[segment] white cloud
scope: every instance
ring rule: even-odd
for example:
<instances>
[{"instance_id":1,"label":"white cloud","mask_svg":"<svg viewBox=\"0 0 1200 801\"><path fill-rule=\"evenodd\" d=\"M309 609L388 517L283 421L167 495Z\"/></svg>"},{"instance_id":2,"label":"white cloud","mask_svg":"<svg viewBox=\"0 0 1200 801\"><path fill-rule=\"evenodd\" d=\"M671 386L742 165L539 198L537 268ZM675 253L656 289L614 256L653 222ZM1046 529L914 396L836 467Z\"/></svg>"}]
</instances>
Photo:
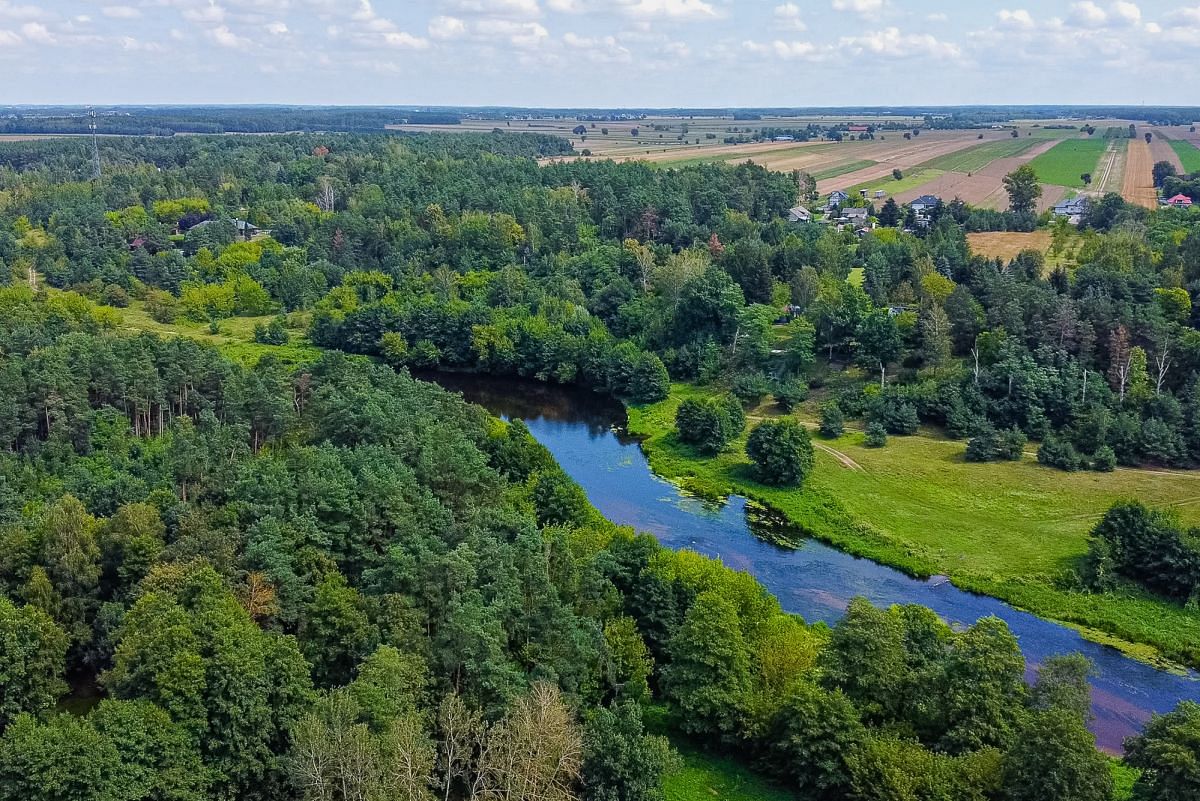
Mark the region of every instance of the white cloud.
<instances>
[{"instance_id":1,"label":"white cloud","mask_svg":"<svg viewBox=\"0 0 1200 801\"><path fill-rule=\"evenodd\" d=\"M1071 5L1071 13L1069 19L1073 23L1086 28L1097 28L1102 27L1109 21L1107 12L1091 0L1084 0L1080 2L1076 2Z\"/></svg>"},{"instance_id":2,"label":"white cloud","mask_svg":"<svg viewBox=\"0 0 1200 801\"><path fill-rule=\"evenodd\" d=\"M455 17L445 16L438 16L431 20L428 27L429 36L436 40L450 40L464 37L467 33L467 27L463 20Z\"/></svg>"},{"instance_id":3,"label":"white cloud","mask_svg":"<svg viewBox=\"0 0 1200 801\"><path fill-rule=\"evenodd\" d=\"M778 24L785 28L798 31L804 31L807 27L801 15L801 11L799 6L792 2L788 2L774 7L773 15Z\"/></svg>"},{"instance_id":4,"label":"white cloud","mask_svg":"<svg viewBox=\"0 0 1200 801\"><path fill-rule=\"evenodd\" d=\"M13 31L0 29L0 47L21 45L21 37Z\"/></svg>"},{"instance_id":5,"label":"white cloud","mask_svg":"<svg viewBox=\"0 0 1200 801\"><path fill-rule=\"evenodd\" d=\"M886 0L832 0L832 6L834 10L841 11L847 11L865 15L876 13L882 9Z\"/></svg>"},{"instance_id":6,"label":"white cloud","mask_svg":"<svg viewBox=\"0 0 1200 801\"><path fill-rule=\"evenodd\" d=\"M901 59L917 57L939 59L959 59L962 55L962 48L954 43L942 41L930 34L905 34L895 27L890 27L885 29L856 36L843 37L838 44L840 48L880 57Z\"/></svg>"},{"instance_id":7,"label":"white cloud","mask_svg":"<svg viewBox=\"0 0 1200 801\"><path fill-rule=\"evenodd\" d=\"M39 22L27 22L21 26L20 31L22 37L26 40L35 43L48 45L56 43L57 39L50 31L47 26Z\"/></svg>"},{"instance_id":8,"label":"white cloud","mask_svg":"<svg viewBox=\"0 0 1200 801\"><path fill-rule=\"evenodd\" d=\"M711 19L719 16L714 6L703 0L635 0L635 2L622 2L619 7L626 13L635 17L662 17L681 20L692 19Z\"/></svg>"},{"instance_id":9,"label":"white cloud","mask_svg":"<svg viewBox=\"0 0 1200 801\"><path fill-rule=\"evenodd\" d=\"M1193 7L1185 7L1176 9L1168 15L1169 19L1179 24L1200 26L1200 5Z\"/></svg>"},{"instance_id":10,"label":"white cloud","mask_svg":"<svg viewBox=\"0 0 1200 801\"><path fill-rule=\"evenodd\" d=\"M997 15L1000 25L1011 28L1030 30L1036 26L1030 13L1024 9L1018 9L1014 10L1002 9Z\"/></svg>"},{"instance_id":11,"label":"white cloud","mask_svg":"<svg viewBox=\"0 0 1200 801\"><path fill-rule=\"evenodd\" d=\"M1126 25L1138 26L1141 22L1142 14L1140 7L1134 3L1121 0L1111 5L1113 19Z\"/></svg>"},{"instance_id":12,"label":"white cloud","mask_svg":"<svg viewBox=\"0 0 1200 801\"><path fill-rule=\"evenodd\" d=\"M234 33L225 25L220 25L208 32L211 39L219 45L223 47L234 49L246 49L253 43L248 38L240 36Z\"/></svg>"},{"instance_id":13,"label":"white cloud","mask_svg":"<svg viewBox=\"0 0 1200 801\"><path fill-rule=\"evenodd\" d=\"M223 21L225 17L225 9L210 0L207 4L197 7L188 8L183 11L183 17L190 22L201 24L210 23L219 23Z\"/></svg>"},{"instance_id":14,"label":"white cloud","mask_svg":"<svg viewBox=\"0 0 1200 801\"><path fill-rule=\"evenodd\" d=\"M110 18L119 19L135 19L141 17L141 13L138 9L131 6L123 5L118 5L114 6L107 6L102 9L103 15Z\"/></svg>"},{"instance_id":15,"label":"white cloud","mask_svg":"<svg viewBox=\"0 0 1200 801\"><path fill-rule=\"evenodd\" d=\"M285 22L279 21L266 24L267 32L275 36L281 36L289 33L289 29Z\"/></svg>"},{"instance_id":16,"label":"white cloud","mask_svg":"<svg viewBox=\"0 0 1200 801\"><path fill-rule=\"evenodd\" d=\"M742 43L743 50L755 55L774 58L784 61L794 61L798 60L813 61L819 61L828 55L829 49L807 41L792 41L776 40L767 43L763 43L748 40Z\"/></svg>"},{"instance_id":17,"label":"white cloud","mask_svg":"<svg viewBox=\"0 0 1200 801\"><path fill-rule=\"evenodd\" d=\"M541 16L541 10L537 0L446 0L445 4L455 12L465 14L525 19Z\"/></svg>"}]
</instances>

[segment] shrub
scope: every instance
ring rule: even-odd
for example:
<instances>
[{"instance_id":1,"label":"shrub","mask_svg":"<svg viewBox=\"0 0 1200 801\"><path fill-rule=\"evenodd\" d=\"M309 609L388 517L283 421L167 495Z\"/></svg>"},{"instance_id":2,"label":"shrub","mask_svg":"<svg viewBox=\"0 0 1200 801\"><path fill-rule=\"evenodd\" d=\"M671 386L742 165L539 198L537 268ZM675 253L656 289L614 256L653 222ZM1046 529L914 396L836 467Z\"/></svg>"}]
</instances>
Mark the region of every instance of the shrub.
<instances>
[{"instance_id":1,"label":"shrub","mask_svg":"<svg viewBox=\"0 0 1200 801\"><path fill-rule=\"evenodd\" d=\"M128 294L123 287L115 284L109 284L104 288L102 300L104 304L118 308L126 308L129 304L129 298Z\"/></svg>"},{"instance_id":2,"label":"shrub","mask_svg":"<svg viewBox=\"0 0 1200 801\"><path fill-rule=\"evenodd\" d=\"M844 432L844 417L840 405L836 402L830 402L823 405L821 409L820 432L822 436L830 439L840 437Z\"/></svg>"},{"instance_id":3,"label":"shrub","mask_svg":"<svg viewBox=\"0 0 1200 801\"><path fill-rule=\"evenodd\" d=\"M1081 467L1081 460L1077 452L1072 444L1055 436L1048 436L1038 450L1037 456L1039 463L1073 473Z\"/></svg>"},{"instance_id":4,"label":"shrub","mask_svg":"<svg viewBox=\"0 0 1200 801\"><path fill-rule=\"evenodd\" d=\"M1103 446L1095 452L1092 462L1092 469L1099 472L1110 472L1114 471L1117 463L1116 455L1112 448L1107 446Z\"/></svg>"},{"instance_id":5,"label":"shrub","mask_svg":"<svg viewBox=\"0 0 1200 801\"><path fill-rule=\"evenodd\" d=\"M919 427L920 421L915 406L910 402L894 397L890 397L882 400L874 416L876 420L882 424L888 433L899 435L908 435L915 434Z\"/></svg>"},{"instance_id":6,"label":"shrub","mask_svg":"<svg viewBox=\"0 0 1200 801\"><path fill-rule=\"evenodd\" d=\"M978 463L995 461L999 458L1000 448L1000 438L995 429L990 426L985 426L976 432L968 442L964 455L965 461Z\"/></svg>"},{"instance_id":7,"label":"shrub","mask_svg":"<svg viewBox=\"0 0 1200 801\"><path fill-rule=\"evenodd\" d=\"M283 317L277 316L270 321L267 325L257 324L254 330L254 339L256 343L271 345L286 345L290 338Z\"/></svg>"},{"instance_id":8,"label":"shrub","mask_svg":"<svg viewBox=\"0 0 1200 801\"><path fill-rule=\"evenodd\" d=\"M173 295L163 290L151 289L147 295L145 307L151 318L160 323L171 324L175 322L179 313L179 303Z\"/></svg>"},{"instance_id":9,"label":"shrub","mask_svg":"<svg viewBox=\"0 0 1200 801\"><path fill-rule=\"evenodd\" d=\"M1015 427L999 433L998 446L998 458L1010 461L1019 461L1023 456L1025 447L1027 443L1027 436L1019 429Z\"/></svg>"},{"instance_id":10,"label":"shrub","mask_svg":"<svg viewBox=\"0 0 1200 801\"><path fill-rule=\"evenodd\" d=\"M753 462L755 478L762 483L779 486L800 486L811 471L814 463L814 453L807 430L797 422L787 419L760 423L752 432L746 445L746 453Z\"/></svg>"},{"instance_id":11,"label":"shrub","mask_svg":"<svg viewBox=\"0 0 1200 801\"><path fill-rule=\"evenodd\" d=\"M775 398L779 406L785 411L791 411L808 397L809 387L804 381L797 379L790 379L778 383L774 391Z\"/></svg>"},{"instance_id":12,"label":"shrub","mask_svg":"<svg viewBox=\"0 0 1200 801\"><path fill-rule=\"evenodd\" d=\"M680 440L692 446L700 452L711 455L719 452L728 442L741 434L745 426L745 415L738 400L729 395L716 399L687 399L678 407L675 420L677 432Z\"/></svg>"},{"instance_id":13,"label":"shrub","mask_svg":"<svg viewBox=\"0 0 1200 801\"><path fill-rule=\"evenodd\" d=\"M887 443L887 429L880 422L872 421L866 426L864 443L868 447L875 448L884 447Z\"/></svg>"},{"instance_id":14,"label":"shrub","mask_svg":"<svg viewBox=\"0 0 1200 801\"><path fill-rule=\"evenodd\" d=\"M731 388L732 393L744 404L753 406L761 402L762 398L767 395L771 388L768 379L761 373L741 373L734 378Z\"/></svg>"}]
</instances>

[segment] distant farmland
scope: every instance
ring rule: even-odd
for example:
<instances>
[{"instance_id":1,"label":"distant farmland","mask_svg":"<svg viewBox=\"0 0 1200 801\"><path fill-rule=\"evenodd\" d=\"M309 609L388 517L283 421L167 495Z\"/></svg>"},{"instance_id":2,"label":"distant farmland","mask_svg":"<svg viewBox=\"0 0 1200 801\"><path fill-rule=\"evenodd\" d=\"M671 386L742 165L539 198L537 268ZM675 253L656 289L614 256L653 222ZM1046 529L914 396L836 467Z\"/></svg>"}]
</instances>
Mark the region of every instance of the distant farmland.
<instances>
[{"instance_id":1,"label":"distant farmland","mask_svg":"<svg viewBox=\"0 0 1200 801\"><path fill-rule=\"evenodd\" d=\"M1189 141L1183 140L1171 140L1169 143L1171 147L1178 156L1181 163L1182 163L1184 172L1188 174L1200 172L1200 150L1194 144Z\"/></svg>"},{"instance_id":2,"label":"distant farmland","mask_svg":"<svg viewBox=\"0 0 1200 801\"><path fill-rule=\"evenodd\" d=\"M1087 173L1095 174L1101 158L1108 147L1109 141L1103 138L1095 137L1088 139L1072 139L1061 142L1045 153L1032 160L1029 165L1034 169L1042 183L1077 188L1085 186L1080 175Z\"/></svg>"},{"instance_id":3,"label":"distant farmland","mask_svg":"<svg viewBox=\"0 0 1200 801\"><path fill-rule=\"evenodd\" d=\"M970 173L979 171L997 159L1018 157L1044 141L1030 138L1011 138L1004 140L989 142L955 153L948 154L925 163L920 167L948 172L959 172Z\"/></svg>"}]
</instances>

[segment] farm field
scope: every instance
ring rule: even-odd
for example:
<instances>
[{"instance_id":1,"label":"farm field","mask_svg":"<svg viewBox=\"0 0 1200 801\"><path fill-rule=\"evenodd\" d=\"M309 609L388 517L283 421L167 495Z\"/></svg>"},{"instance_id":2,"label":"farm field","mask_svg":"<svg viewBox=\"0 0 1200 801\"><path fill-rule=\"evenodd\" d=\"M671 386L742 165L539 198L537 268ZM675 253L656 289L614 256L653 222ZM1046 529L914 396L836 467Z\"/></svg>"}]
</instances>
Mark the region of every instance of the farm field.
<instances>
[{"instance_id":1,"label":"farm field","mask_svg":"<svg viewBox=\"0 0 1200 801\"><path fill-rule=\"evenodd\" d=\"M1053 239L1051 232L1045 229L1028 233L1018 232L980 232L966 234L972 253L989 258L1010 261L1022 252L1028 250L1034 250L1045 253L1050 249Z\"/></svg>"},{"instance_id":2,"label":"farm field","mask_svg":"<svg viewBox=\"0 0 1200 801\"><path fill-rule=\"evenodd\" d=\"M1171 140L1168 145L1175 155L1178 162L1176 166L1183 173L1188 174L1200 172L1200 149L1190 141L1184 140Z\"/></svg>"},{"instance_id":3,"label":"farm field","mask_svg":"<svg viewBox=\"0 0 1200 801\"><path fill-rule=\"evenodd\" d=\"M1010 138L1009 139L985 143L959 152L931 160L923 166L948 172L972 173L981 170L998 159L1017 157L1042 144L1045 140L1035 140L1031 138Z\"/></svg>"},{"instance_id":4,"label":"farm field","mask_svg":"<svg viewBox=\"0 0 1200 801\"><path fill-rule=\"evenodd\" d=\"M1128 159L1121 193L1127 201L1151 209L1158 207L1158 194L1153 181L1152 168L1155 160L1150 146L1142 138L1129 140Z\"/></svg>"},{"instance_id":5,"label":"farm field","mask_svg":"<svg viewBox=\"0 0 1200 801\"><path fill-rule=\"evenodd\" d=\"M890 174L883 180L859 184L846 190L852 196L863 190L882 190L891 195L896 195L928 184L942 175L941 170L922 168L916 168L915 170L904 174L903 178L897 181Z\"/></svg>"},{"instance_id":6,"label":"farm field","mask_svg":"<svg viewBox=\"0 0 1200 801\"><path fill-rule=\"evenodd\" d=\"M1121 192L1123 188L1127 169L1127 159L1130 155L1131 140L1112 140L1102 157L1096 173L1093 177L1092 187L1100 193Z\"/></svg>"},{"instance_id":7,"label":"farm field","mask_svg":"<svg viewBox=\"0 0 1200 801\"><path fill-rule=\"evenodd\" d=\"M918 436L890 438L885 448L866 448L861 431L851 431L837 440L821 441L814 473L802 491L764 487L749 479L743 438L712 459L697 458L676 440L673 430L674 412L683 399L706 391L676 384L668 401L630 410L629 431L645 438L643 446L655 471L703 495L743 494L777 509L805 531L846 551L923 575L949 575L959 587L993 595L1041 616L1108 633L1130 643L1146 643L1168 654L1186 652L1200 635L1200 618L1179 606L1140 595L1093 595L1059 589L1056 580L1071 571L1087 549L1088 531L1114 501L1135 497L1151 505L1175 508L1185 522L1200 523L1200 473L1121 469L1113 473L1065 473L1040 466L1030 451L1021 462L973 464L963 460L964 444L925 430ZM799 411L800 420L814 426L818 404L815 398ZM776 407L761 407L750 415L759 418L778 414Z\"/></svg>"},{"instance_id":8,"label":"farm field","mask_svg":"<svg viewBox=\"0 0 1200 801\"><path fill-rule=\"evenodd\" d=\"M1098 165L1108 146L1109 140L1097 137L1087 139L1071 139L1062 141L1030 162L1042 183L1073 188L1084 188L1084 183L1080 176L1085 173L1096 174Z\"/></svg>"}]
</instances>

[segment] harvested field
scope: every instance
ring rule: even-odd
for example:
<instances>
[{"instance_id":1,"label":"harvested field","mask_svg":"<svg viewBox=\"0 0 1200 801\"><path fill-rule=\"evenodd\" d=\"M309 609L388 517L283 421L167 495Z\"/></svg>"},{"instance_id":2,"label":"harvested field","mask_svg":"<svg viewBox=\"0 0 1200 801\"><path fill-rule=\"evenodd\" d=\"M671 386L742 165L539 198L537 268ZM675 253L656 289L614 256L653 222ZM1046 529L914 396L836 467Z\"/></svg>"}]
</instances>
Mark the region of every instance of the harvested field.
<instances>
[{"instance_id":1,"label":"harvested field","mask_svg":"<svg viewBox=\"0 0 1200 801\"><path fill-rule=\"evenodd\" d=\"M1129 140L1128 158L1121 195L1129 202L1151 209L1158 208L1158 194L1153 184L1152 169L1154 161L1150 147L1142 138Z\"/></svg>"},{"instance_id":2,"label":"harvested field","mask_svg":"<svg viewBox=\"0 0 1200 801\"><path fill-rule=\"evenodd\" d=\"M984 208L1007 209L1007 196L1003 183L1004 176L1055 146L1058 141L1039 139L1031 143L1027 140L1012 140L1025 146L1024 151L1010 144L1008 152L1016 150L1020 155L994 159L975 172L954 171L937 174L928 181L917 185L902 185L891 181L881 182L873 188L882 189L901 203L907 203L925 194L931 194L949 200L958 198L972 205ZM1043 200L1043 210L1061 198L1066 189L1058 188L1050 192L1044 188L1047 197L1054 197L1053 201ZM961 163L971 158L971 153L983 151L983 146L963 151ZM918 170L949 162L936 159L919 166ZM991 152L1004 152L997 149ZM954 159L953 155L944 158Z\"/></svg>"},{"instance_id":3,"label":"harvested field","mask_svg":"<svg viewBox=\"0 0 1200 801\"><path fill-rule=\"evenodd\" d=\"M1048 251L1052 243L1052 233L1046 229L1029 233L1003 232L970 233L967 237L972 253L989 258L1010 261L1024 250L1034 250L1044 253Z\"/></svg>"},{"instance_id":4,"label":"harvested field","mask_svg":"<svg viewBox=\"0 0 1200 801\"><path fill-rule=\"evenodd\" d=\"M1186 141L1182 140L1178 142L1173 141L1162 130L1154 130L1154 137L1150 146L1151 166L1160 161L1166 161L1174 165L1180 173L1186 172L1186 166L1176 145L1190 146ZM1199 165L1196 169L1200 169Z\"/></svg>"}]
</instances>

